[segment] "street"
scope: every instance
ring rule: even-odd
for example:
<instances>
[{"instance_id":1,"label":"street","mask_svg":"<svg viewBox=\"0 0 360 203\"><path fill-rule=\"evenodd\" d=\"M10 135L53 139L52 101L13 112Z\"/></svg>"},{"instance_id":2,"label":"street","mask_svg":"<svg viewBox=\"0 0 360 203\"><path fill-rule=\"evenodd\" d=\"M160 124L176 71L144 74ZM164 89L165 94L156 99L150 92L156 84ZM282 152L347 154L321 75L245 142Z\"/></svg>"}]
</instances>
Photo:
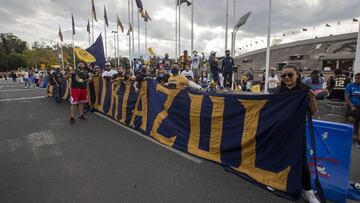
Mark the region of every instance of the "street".
<instances>
[{"instance_id":1,"label":"street","mask_svg":"<svg viewBox=\"0 0 360 203\"><path fill-rule=\"evenodd\" d=\"M23 85L14 84L9 80L0 80L0 202L129 202L289 202L231 173L227 172L218 164L173 150L167 148L153 142L96 114L86 113L87 120L83 121L77 119L74 126L68 125L69 105L64 103L59 105L54 103L52 99L46 98L46 90L35 88L25 89ZM360 181L359 161L360 151L353 149L351 180Z\"/></svg>"}]
</instances>

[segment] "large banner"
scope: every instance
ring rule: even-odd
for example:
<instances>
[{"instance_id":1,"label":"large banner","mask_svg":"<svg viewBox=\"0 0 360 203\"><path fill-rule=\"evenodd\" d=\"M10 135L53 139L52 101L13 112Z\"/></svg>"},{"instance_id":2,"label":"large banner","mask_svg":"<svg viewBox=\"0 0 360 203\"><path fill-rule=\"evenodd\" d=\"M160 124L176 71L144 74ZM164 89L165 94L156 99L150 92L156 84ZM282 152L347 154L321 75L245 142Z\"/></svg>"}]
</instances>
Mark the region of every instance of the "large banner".
<instances>
[{"instance_id":1,"label":"large banner","mask_svg":"<svg viewBox=\"0 0 360 203\"><path fill-rule=\"evenodd\" d=\"M96 78L94 82L96 99L95 108L100 112L113 118L117 121L138 130L164 144L177 149L209 160L229 166L260 184L282 191L294 197L298 197L302 190L302 183L301 179L305 133L305 119L307 104L307 97L306 93L283 95L204 95L186 90L169 89L157 84L154 80L142 81L140 90L137 94L131 82L122 82L120 86L105 79Z\"/></svg>"}]
</instances>

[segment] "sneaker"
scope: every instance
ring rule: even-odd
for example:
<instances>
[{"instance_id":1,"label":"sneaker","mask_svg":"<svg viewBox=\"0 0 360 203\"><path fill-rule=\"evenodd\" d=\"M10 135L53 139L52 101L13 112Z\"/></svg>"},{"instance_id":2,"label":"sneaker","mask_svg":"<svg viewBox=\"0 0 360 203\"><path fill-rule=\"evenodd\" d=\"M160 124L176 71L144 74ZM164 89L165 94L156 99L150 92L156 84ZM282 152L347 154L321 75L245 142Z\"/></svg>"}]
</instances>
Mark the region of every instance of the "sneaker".
<instances>
[{"instance_id":1,"label":"sneaker","mask_svg":"<svg viewBox=\"0 0 360 203\"><path fill-rule=\"evenodd\" d=\"M75 119L72 117L71 116L69 123L69 125L71 125L75 124Z\"/></svg>"},{"instance_id":2,"label":"sneaker","mask_svg":"<svg viewBox=\"0 0 360 203\"><path fill-rule=\"evenodd\" d=\"M87 118L83 115L82 115L78 118L81 120L85 120Z\"/></svg>"},{"instance_id":3,"label":"sneaker","mask_svg":"<svg viewBox=\"0 0 360 203\"><path fill-rule=\"evenodd\" d=\"M304 190L303 193L303 199L308 202L311 203L320 203L320 202L315 195L313 190L307 190L309 191Z\"/></svg>"},{"instance_id":4,"label":"sneaker","mask_svg":"<svg viewBox=\"0 0 360 203\"><path fill-rule=\"evenodd\" d=\"M356 141L355 144L355 148L360 149L360 141Z\"/></svg>"}]
</instances>

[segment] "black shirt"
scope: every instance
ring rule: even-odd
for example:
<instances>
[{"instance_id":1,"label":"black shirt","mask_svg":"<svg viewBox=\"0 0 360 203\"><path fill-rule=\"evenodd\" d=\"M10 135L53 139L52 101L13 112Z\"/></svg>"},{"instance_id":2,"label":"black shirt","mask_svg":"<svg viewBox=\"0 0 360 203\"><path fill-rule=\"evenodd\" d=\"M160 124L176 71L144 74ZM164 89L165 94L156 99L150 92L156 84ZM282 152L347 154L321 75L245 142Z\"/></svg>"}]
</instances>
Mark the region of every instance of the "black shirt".
<instances>
[{"instance_id":1,"label":"black shirt","mask_svg":"<svg viewBox=\"0 0 360 203\"><path fill-rule=\"evenodd\" d=\"M274 94L279 95L277 94L282 94L292 92L309 92L310 90L310 88L306 85L302 83L299 84L294 87L295 88L290 89L287 87L286 86L286 85L282 83L281 85L277 87L274 91Z\"/></svg>"},{"instance_id":2,"label":"black shirt","mask_svg":"<svg viewBox=\"0 0 360 203\"><path fill-rule=\"evenodd\" d=\"M87 87L87 80L89 79L89 75L87 71L85 70L80 70L71 75L72 80L71 81L71 87L73 88L77 88L86 89Z\"/></svg>"}]
</instances>

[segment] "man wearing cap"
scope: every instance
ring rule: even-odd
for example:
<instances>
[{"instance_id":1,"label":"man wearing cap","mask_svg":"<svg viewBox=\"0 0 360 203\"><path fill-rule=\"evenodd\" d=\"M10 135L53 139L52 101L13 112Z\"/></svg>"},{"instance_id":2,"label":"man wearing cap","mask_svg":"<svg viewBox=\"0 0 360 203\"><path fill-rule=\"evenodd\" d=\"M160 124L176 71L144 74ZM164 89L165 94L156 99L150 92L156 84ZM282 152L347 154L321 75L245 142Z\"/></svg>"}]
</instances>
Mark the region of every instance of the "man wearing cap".
<instances>
[{"instance_id":1,"label":"man wearing cap","mask_svg":"<svg viewBox=\"0 0 360 203\"><path fill-rule=\"evenodd\" d=\"M230 50L226 50L225 55L226 55L222 62L222 68L224 80L224 87L228 90L230 89L231 91L232 83L232 77L234 69L234 60L230 55Z\"/></svg>"},{"instance_id":2,"label":"man wearing cap","mask_svg":"<svg viewBox=\"0 0 360 203\"><path fill-rule=\"evenodd\" d=\"M77 67L76 71L72 70L66 75L66 79L69 79L71 76L71 112L69 124L71 125L75 123L75 119L74 119L76 111L77 105L79 105L79 112L80 114L79 119L81 120L85 120L84 113L84 104L88 103L87 90L87 83L89 79L89 74L83 62L80 62Z\"/></svg>"},{"instance_id":3,"label":"man wearing cap","mask_svg":"<svg viewBox=\"0 0 360 203\"><path fill-rule=\"evenodd\" d=\"M201 73L200 75L200 70L201 56L199 56L197 51L195 51L193 52L192 63L193 72L195 76L196 77L200 77Z\"/></svg>"},{"instance_id":4,"label":"man wearing cap","mask_svg":"<svg viewBox=\"0 0 360 203\"><path fill-rule=\"evenodd\" d=\"M181 55L179 59L179 63L180 71L181 71L185 70L185 66L186 64L191 65L191 58L188 54L188 51L186 50L184 50L182 57Z\"/></svg>"},{"instance_id":5,"label":"man wearing cap","mask_svg":"<svg viewBox=\"0 0 360 203\"><path fill-rule=\"evenodd\" d=\"M107 62L105 65L105 69L103 73L102 72L102 77L105 78L112 79L114 75L118 73L117 71L112 69L110 62Z\"/></svg>"},{"instance_id":6,"label":"man wearing cap","mask_svg":"<svg viewBox=\"0 0 360 203\"><path fill-rule=\"evenodd\" d=\"M216 57L216 53L215 51L211 51L209 58L209 62L211 75L212 79L217 83L219 80L219 62L217 58Z\"/></svg>"}]
</instances>

